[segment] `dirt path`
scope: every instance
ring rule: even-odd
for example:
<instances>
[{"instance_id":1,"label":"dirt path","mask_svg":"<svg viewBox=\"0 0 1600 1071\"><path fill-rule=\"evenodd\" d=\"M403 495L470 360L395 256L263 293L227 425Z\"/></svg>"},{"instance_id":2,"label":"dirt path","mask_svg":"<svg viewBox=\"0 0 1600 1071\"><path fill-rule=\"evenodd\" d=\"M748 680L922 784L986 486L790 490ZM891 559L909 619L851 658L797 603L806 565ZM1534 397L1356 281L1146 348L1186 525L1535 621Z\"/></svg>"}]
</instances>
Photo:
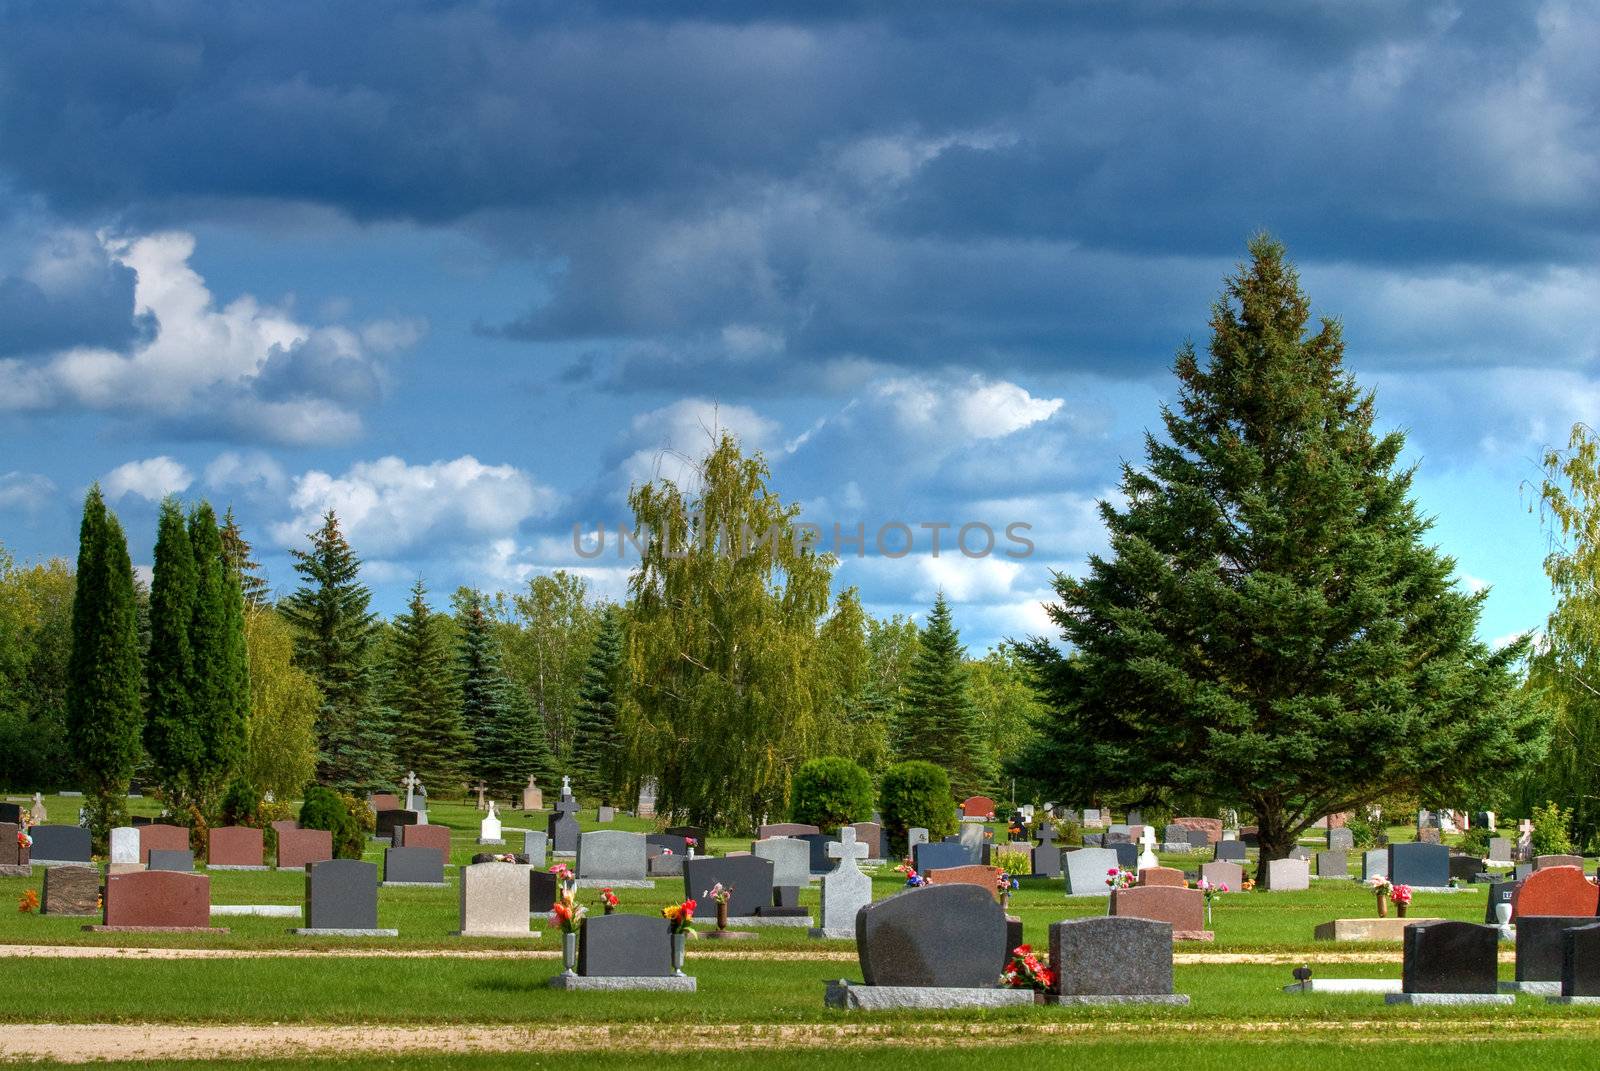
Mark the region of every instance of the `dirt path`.
<instances>
[{"instance_id":1,"label":"dirt path","mask_svg":"<svg viewBox=\"0 0 1600 1071\"><path fill-rule=\"evenodd\" d=\"M911 1025L845 1023L796 1025L696 1025L693 1030L663 1032L657 1024L617 1025L396 1027L392 1024L318 1027L301 1025L9 1024L0 1033L0 1059L46 1058L71 1063L101 1060L208 1059L248 1060L275 1057L310 1057L368 1051L397 1052L501 1052L684 1051L871 1046L924 1048L930 1043L995 1047L993 1024L942 1023ZM1201 1038L1255 1037L1283 1032L1302 1039L1320 1029L1304 1021L1164 1024L1079 1022L1029 1023L1028 1036L1070 1043L1073 1038L1103 1039L1107 1035ZM1525 1033L1531 1038L1552 1027L1548 1021L1492 1018L1462 1020L1341 1022L1325 1031L1344 1040L1395 1040L1419 1042L1446 1039L1458 1042ZM1562 1032L1594 1033L1589 1027L1563 1022Z\"/></svg>"}]
</instances>

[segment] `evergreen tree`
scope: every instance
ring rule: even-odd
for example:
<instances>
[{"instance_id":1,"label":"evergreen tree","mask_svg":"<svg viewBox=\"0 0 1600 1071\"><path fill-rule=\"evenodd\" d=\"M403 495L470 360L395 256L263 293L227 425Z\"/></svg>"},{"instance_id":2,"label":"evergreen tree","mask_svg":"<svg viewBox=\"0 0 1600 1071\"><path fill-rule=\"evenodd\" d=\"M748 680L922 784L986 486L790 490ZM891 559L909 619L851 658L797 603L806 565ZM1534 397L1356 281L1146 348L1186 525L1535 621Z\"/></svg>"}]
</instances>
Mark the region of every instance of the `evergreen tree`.
<instances>
[{"instance_id":1,"label":"evergreen tree","mask_svg":"<svg viewBox=\"0 0 1600 1071\"><path fill-rule=\"evenodd\" d=\"M572 752L566 769L580 789L599 796L615 798L622 788L621 740L618 725L621 695L624 651L624 631L623 614L619 607L611 605L604 611L599 632L587 660L576 706L576 722Z\"/></svg>"},{"instance_id":2,"label":"evergreen tree","mask_svg":"<svg viewBox=\"0 0 1600 1071\"><path fill-rule=\"evenodd\" d=\"M1028 646L1051 708L1039 743L1015 766L1072 800L1112 791L1154 800L1183 794L1238 801L1259 826L1262 859L1286 856L1300 833L1324 814L1355 810L1383 795L1406 790L1427 798L1466 798L1514 775L1543 749L1545 725L1517 691L1513 668L1528 650L1525 639L1491 653L1474 635L1485 593L1464 593L1453 581L1454 563L1424 541L1430 526L1410 498L1413 470L1396 467L1404 436L1374 434L1374 401L1343 368L1340 325L1328 319L1308 335L1309 304L1279 243L1261 236L1213 309L1208 363L1187 345L1176 356L1179 405L1162 409L1167 441L1147 435L1145 467L1123 466L1124 507L1102 502L1112 554L1091 558L1086 575L1056 577L1057 604L1047 607L1070 655L1039 639Z\"/></svg>"},{"instance_id":3,"label":"evergreen tree","mask_svg":"<svg viewBox=\"0 0 1600 1071\"><path fill-rule=\"evenodd\" d=\"M290 550L303 584L282 603L281 611L297 630L296 660L313 678L324 698L317 725L318 749L318 780L329 786L352 789L389 784L393 770L385 713L376 701L373 659L374 615L369 609L370 592L359 580L360 562L341 533L333 510L325 514L322 527L309 535L311 550Z\"/></svg>"},{"instance_id":4,"label":"evergreen tree","mask_svg":"<svg viewBox=\"0 0 1600 1071\"><path fill-rule=\"evenodd\" d=\"M399 767L416 772L427 784L442 784L460 780L471 741L461 723L462 710L455 663L445 628L449 619L432 611L427 603L425 586L420 577L412 589L407 611L394 619L390 638L387 705L393 712L393 751Z\"/></svg>"},{"instance_id":5,"label":"evergreen tree","mask_svg":"<svg viewBox=\"0 0 1600 1071\"><path fill-rule=\"evenodd\" d=\"M185 817L197 796L205 752L202 734L201 692L196 686L196 669L191 636L195 621L198 586L196 559L185 519L175 498L169 497L161 503L150 596L150 639L146 662L147 717L144 728L144 742L153 775L174 814Z\"/></svg>"},{"instance_id":6,"label":"evergreen tree","mask_svg":"<svg viewBox=\"0 0 1600 1071\"><path fill-rule=\"evenodd\" d=\"M929 761L946 769L954 792L963 796L987 789L993 779L980 714L972 699L964 660L965 652L953 623L949 605L940 591L925 627L920 631L918 649L910 667L897 732L897 759Z\"/></svg>"},{"instance_id":7,"label":"evergreen tree","mask_svg":"<svg viewBox=\"0 0 1600 1071\"><path fill-rule=\"evenodd\" d=\"M229 566L237 575L244 602L248 607L263 607L269 602L269 594L266 580L260 576L260 565L251 558L252 546L244 537L234 517L233 509L230 505L225 513L221 530L221 534L224 556Z\"/></svg>"},{"instance_id":8,"label":"evergreen tree","mask_svg":"<svg viewBox=\"0 0 1600 1071\"><path fill-rule=\"evenodd\" d=\"M482 779L498 793L514 792L524 786L529 775L549 778L553 769L543 721L534 705L513 690L502 666L497 637L482 594L474 591L465 594L458 619L460 637L461 721L473 744L468 774Z\"/></svg>"},{"instance_id":9,"label":"evergreen tree","mask_svg":"<svg viewBox=\"0 0 1600 1071\"><path fill-rule=\"evenodd\" d=\"M197 802L206 818L214 817L223 791L244 760L250 699L247 656L244 637L243 603L238 574L230 565L212 507L202 500L189 516L189 535L196 569L196 595L190 637L194 669L194 695L202 753L194 784Z\"/></svg>"},{"instance_id":10,"label":"evergreen tree","mask_svg":"<svg viewBox=\"0 0 1600 1071\"><path fill-rule=\"evenodd\" d=\"M87 493L81 526L68 676L67 719L69 734L83 781L89 827L97 850L105 850L110 829L126 821L126 795L133 770L139 759L143 715L133 573L123 530L116 517L107 510L97 483Z\"/></svg>"}]
</instances>

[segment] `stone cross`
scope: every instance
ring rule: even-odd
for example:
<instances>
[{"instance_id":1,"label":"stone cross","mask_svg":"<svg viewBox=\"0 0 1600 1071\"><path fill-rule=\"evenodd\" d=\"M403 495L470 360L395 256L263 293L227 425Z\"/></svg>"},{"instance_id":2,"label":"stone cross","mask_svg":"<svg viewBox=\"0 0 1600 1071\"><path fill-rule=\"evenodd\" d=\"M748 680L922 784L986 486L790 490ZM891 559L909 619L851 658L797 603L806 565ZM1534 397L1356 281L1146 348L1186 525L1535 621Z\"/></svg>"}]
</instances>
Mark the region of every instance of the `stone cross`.
<instances>
[{"instance_id":1,"label":"stone cross","mask_svg":"<svg viewBox=\"0 0 1600 1071\"><path fill-rule=\"evenodd\" d=\"M31 819L34 824L44 824L47 820L47 812L43 802L42 793L36 792L33 798L30 814Z\"/></svg>"},{"instance_id":2,"label":"stone cross","mask_svg":"<svg viewBox=\"0 0 1600 1071\"><path fill-rule=\"evenodd\" d=\"M497 807L495 801L491 800L487 804L488 816L489 818L498 820L498 816Z\"/></svg>"},{"instance_id":3,"label":"stone cross","mask_svg":"<svg viewBox=\"0 0 1600 1071\"><path fill-rule=\"evenodd\" d=\"M1137 867L1139 871L1159 866L1159 861L1155 854L1156 835L1153 826L1145 825L1141 832L1141 844L1143 848L1138 860Z\"/></svg>"},{"instance_id":4,"label":"stone cross","mask_svg":"<svg viewBox=\"0 0 1600 1071\"><path fill-rule=\"evenodd\" d=\"M570 781L570 776L562 776L561 796L564 800L572 798L571 786Z\"/></svg>"},{"instance_id":5,"label":"stone cross","mask_svg":"<svg viewBox=\"0 0 1600 1071\"><path fill-rule=\"evenodd\" d=\"M827 855L840 861L836 870L858 870L856 860L867 859L869 848L867 844L857 842L857 832L852 826L843 826L840 831L840 839L835 842L829 842L826 846Z\"/></svg>"},{"instance_id":6,"label":"stone cross","mask_svg":"<svg viewBox=\"0 0 1600 1071\"><path fill-rule=\"evenodd\" d=\"M416 788L421 784L414 771L409 771L402 782L406 789L405 810L415 810L414 800Z\"/></svg>"},{"instance_id":7,"label":"stone cross","mask_svg":"<svg viewBox=\"0 0 1600 1071\"><path fill-rule=\"evenodd\" d=\"M1528 819L1522 819L1518 825L1519 835L1517 845L1518 856L1523 862L1532 858L1532 845L1531 840L1533 829L1533 823Z\"/></svg>"},{"instance_id":8,"label":"stone cross","mask_svg":"<svg viewBox=\"0 0 1600 1071\"><path fill-rule=\"evenodd\" d=\"M480 811L485 809L485 795L488 790L488 786L480 779L477 785L472 786L472 790L477 794L477 807Z\"/></svg>"},{"instance_id":9,"label":"stone cross","mask_svg":"<svg viewBox=\"0 0 1600 1071\"><path fill-rule=\"evenodd\" d=\"M1058 835L1053 825L1049 823L1041 823L1035 834L1039 842L1044 846L1048 846L1057 839Z\"/></svg>"}]
</instances>

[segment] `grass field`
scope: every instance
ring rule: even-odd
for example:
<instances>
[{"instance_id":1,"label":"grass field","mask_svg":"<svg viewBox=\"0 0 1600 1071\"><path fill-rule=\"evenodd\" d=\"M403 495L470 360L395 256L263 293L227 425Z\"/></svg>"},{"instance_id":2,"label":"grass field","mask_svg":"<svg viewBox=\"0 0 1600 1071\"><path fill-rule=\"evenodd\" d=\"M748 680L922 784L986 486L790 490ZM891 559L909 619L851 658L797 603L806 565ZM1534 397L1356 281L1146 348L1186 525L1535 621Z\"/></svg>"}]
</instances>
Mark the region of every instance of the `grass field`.
<instances>
[{"instance_id":1,"label":"grass field","mask_svg":"<svg viewBox=\"0 0 1600 1071\"><path fill-rule=\"evenodd\" d=\"M0 1053L10 1056L122 1057L143 1036L142 1066L164 1066L176 1054L185 1068L281 1055L298 1066L523 1067L581 1060L617 1067L740 1067L857 1066L891 1051L913 1057L920 1068L969 1066L977 1059L1001 1059L1008 1069L1087 1061L1103 1069L1176 1059L1186 1068L1237 1067L1241 1061L1268 1060L1273 1067L1436 1067L1543 1056L1566 1066L1599 1066L1600 1014L1521 996L1512 1008L1414 1009L1384 1006L1381 997L1285 994L1292 965L1308 963L1319 977L1398 977L1398 945L1332 945L1311 940L1317 922L1373 914L1373 897L1356 882L1327 881L1303 893L1232 893L1217 901L1214 944L1181 944L1176 987L1193 998L1189 1008L1018 1009L861 1017L822 1007L827 980L859 977L852 941L811 941L802 930L774 928L747 945L691 942L687 969L700 981L697 995L557 992L546 983L560 968L553 926L533 941L462 940L449 935L459 925L454 870L445 889L381 889L380 925L401 931L394 939L299 938L286 933L293 920L229 917L227 935L86 934L82 920L0 911L0 946L113 946L117 948L234 950L224 958L160 958L139 954L74 958L53 954L8 957L9 998L0 1008ZM1105 911L1104 899L1067 898L1059 880L1026 885L1010 902L1029 940L1043 945L1049 922ZM216 904L300 903L304 878L293 873L219 872L210 875ZM1483 921L1485 894L1474 891L1417 896L1412 915ZM469 805L434 802L430 817L454 828L452 862L464 865L474 852L478 813ZM684 893L682 881L662 879L654 890L617 890L624 911L653 912ZM43 880L38 868L31 879L0 879L8 905ZM876 897L892 895L904 881L887 866L874 877ZM543 825L537 817L506 813L508 849L521 843L511 827ZM79 1040L62 1045L33 1025L52 1023ZM74 800L46 801L58 819L75 813ZM620 818L611 828L648 829L652 823ZM712 843L719 852L749 845L731 839ZM337 1048L320 1047L319 1035L338 1036ZM1197 858L1169 857L1166 862L1193 867ZM277 1031L299 1032L274 1049ZM815 886L801 900L817 905Z\"/></svg>"}]
</instances>

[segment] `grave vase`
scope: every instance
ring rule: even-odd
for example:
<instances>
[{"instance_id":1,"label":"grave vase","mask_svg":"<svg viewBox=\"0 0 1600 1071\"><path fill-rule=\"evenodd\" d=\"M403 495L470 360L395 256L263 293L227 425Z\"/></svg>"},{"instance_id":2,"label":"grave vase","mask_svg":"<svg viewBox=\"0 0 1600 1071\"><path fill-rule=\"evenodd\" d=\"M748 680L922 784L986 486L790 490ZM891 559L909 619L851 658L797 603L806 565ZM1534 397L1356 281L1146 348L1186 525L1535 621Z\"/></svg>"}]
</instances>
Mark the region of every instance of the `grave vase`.
<instances>
[{"instance_id":1,"label":"grave vase","mask_svg":"<svg viewBox=\"0 0 1600 1071\"><path fill-rule=\"evenodd\" d=\"M1395 904L1396 910L1396 916L1399 918L1403 918L1407 917L1408 903L1400 902Z\"/></svg>"},{"instance_id":2,"label":"grave vase","mask_svg":"<svg viewBox=\"0 0 1600 1071\"><path fill-rule=\"evenodd\" d=\"M717 901L716 912L716 927L719 931L727 929L728 919L728 904L725 899Z\"/></svg>"},{"instance_id":3,"label":"grave vase","mask_svg":"<svg viewBox=\"0 0 1600 1071\"><path fill-rule=\"evenodd\" d=\"M1388 902L1386 893L1381 890L1376 893L1377 907L1377 917L1382 918L1387 918L1387 906Z\"/></svg>"},{"instance_id":4,"label":"grave vase","mask_svg":"<svg viewBox=\"0 0 1600 1071\"><path fill-rule=\"evenodd\" d=\"M682 977L685 957L687 934L681 931L676 931L671 935L672 947L672 961L675 974Z\"/></svg>"},{"instance_id":5,"label":"grave vase","mask_svg":"<svg viewBox=\"0 0 1600 1071\"><path fill-rule=\"evenodd\" d=\"M1505 927L1509 925L1512 913L1512 905L1508 903L1500 903L1495 905L1495 911L1497 922L1501 927Z\"/></svg>"},{"instance_id":6,"label":"grave vase","mask_svg":"<svg viewBox=\"0 0 1600 1071\"><path fill-rule=\"evenodd\" d=\"M563 951L564 973L570 975L574 974L577 960L577 948L578 936L576 932L563 933Z\"/></svg>"}]
</instances>

